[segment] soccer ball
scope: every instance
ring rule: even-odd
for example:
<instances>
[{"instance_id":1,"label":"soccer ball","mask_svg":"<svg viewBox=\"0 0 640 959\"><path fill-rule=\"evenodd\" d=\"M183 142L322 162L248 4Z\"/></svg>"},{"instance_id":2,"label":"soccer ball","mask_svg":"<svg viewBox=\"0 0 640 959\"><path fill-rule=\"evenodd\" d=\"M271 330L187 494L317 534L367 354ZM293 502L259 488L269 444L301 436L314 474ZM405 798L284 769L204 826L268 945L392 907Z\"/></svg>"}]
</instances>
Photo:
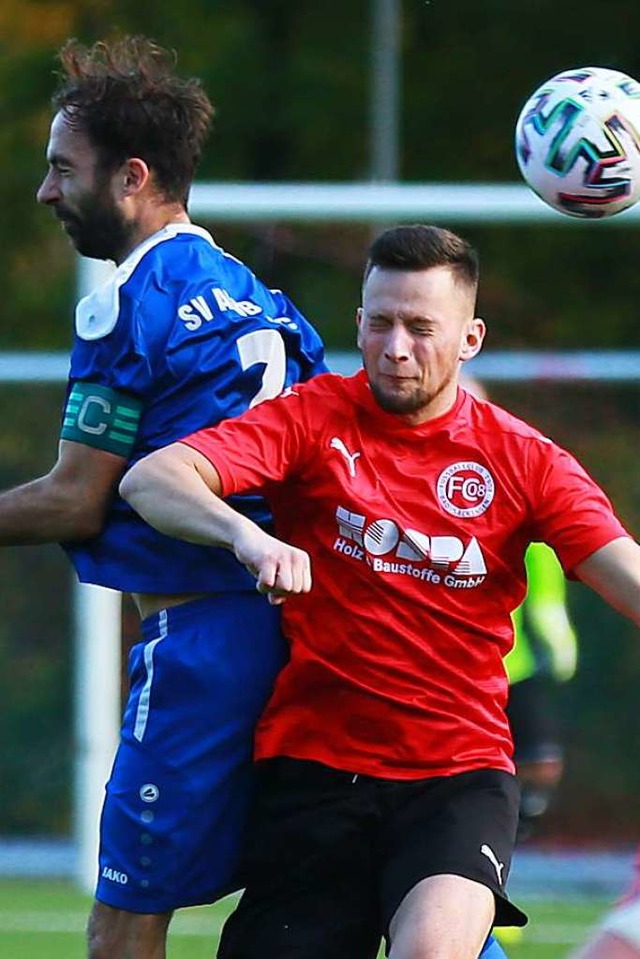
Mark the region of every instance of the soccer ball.
<instances>
[{"instance_id":1,"label":"soccer ball","mask_svg":"<svg viewBox=\"0 0 640 959\"><path fill-rule=\"evenodd\" d=\"M587 67L561 72L540 86L523 106L517 122L515 137L517 162L525 181L538 196L553 208L574 217L597 218L610 216L630 207L640 198L640 83L625 74L608 68Z\"/></svg>"}]
</instances>

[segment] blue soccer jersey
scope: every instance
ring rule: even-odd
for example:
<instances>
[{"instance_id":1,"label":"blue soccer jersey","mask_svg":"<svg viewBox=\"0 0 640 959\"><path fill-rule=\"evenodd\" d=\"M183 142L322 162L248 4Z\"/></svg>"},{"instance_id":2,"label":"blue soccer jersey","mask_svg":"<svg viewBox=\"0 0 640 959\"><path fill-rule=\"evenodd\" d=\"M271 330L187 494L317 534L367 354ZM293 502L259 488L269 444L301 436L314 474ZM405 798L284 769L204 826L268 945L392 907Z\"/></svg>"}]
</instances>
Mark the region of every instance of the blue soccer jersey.
<instances>
[{"instance_id":1,"label":"blue soccer jersey","mask_svg":"<svg viewBox=\"0 0 640 959\"><path fill-rule=\"evenodd\" d=\"M280 291L267 289L246 266L217 246L207 231L191 224L172 224L147 239L123 262L106 285L78 303L66 411L61 437L127 455L130 463L198 429L236 415L294 383L326 370L322 343L317 333ZM115 496L102 534L88 541L64 544L80 580L129 592L173 593L254 590L254 580L227 550L203 547L169 538L151 528L121 499ZM234 499L235 506L260 523L269 521L265 505L259 498Z\"/></svg>"}]
</instances>

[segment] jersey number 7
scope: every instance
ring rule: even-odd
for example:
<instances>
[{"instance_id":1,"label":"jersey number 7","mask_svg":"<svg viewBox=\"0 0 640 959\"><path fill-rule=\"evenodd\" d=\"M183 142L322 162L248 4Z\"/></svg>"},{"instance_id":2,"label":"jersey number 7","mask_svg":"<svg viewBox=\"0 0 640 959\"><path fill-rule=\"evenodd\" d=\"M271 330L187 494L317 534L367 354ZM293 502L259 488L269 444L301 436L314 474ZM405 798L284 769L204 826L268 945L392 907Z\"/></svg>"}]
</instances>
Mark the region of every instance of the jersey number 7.
<instances>
[{"instance_id":1,"label":"jersey number 7","mask_svg":"<svg viewBox=\"0 0 640 959\"><path fill-rule=\"evenodd\" d=\"M277 330L262 329L245 334L236 341L242 370L246 370L259 363L265 365L261 387L252 399L249 405L250 409L264 400L278 396L284 388L286 375L286 352L283 338Z\"/></svg>"}]
</instances>

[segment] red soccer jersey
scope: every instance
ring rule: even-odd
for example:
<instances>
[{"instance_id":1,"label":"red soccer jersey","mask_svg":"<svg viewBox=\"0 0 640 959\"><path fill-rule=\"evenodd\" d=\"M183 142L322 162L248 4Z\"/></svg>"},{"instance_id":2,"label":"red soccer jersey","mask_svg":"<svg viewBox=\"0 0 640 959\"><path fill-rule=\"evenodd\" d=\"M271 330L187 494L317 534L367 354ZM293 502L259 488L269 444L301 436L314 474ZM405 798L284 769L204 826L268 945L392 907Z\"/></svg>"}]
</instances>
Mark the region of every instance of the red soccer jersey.
<instances>
[{"instance_id":1,"label":"red soccer jersey","mask_svg":"<svg viewBox=\"0 0 640 959\"><path fill-rule=\"evenodd\" d=\"M219 471L225 496L250 490L262 490L272 505L278 536L311 554L313 586L309 594L289 598L283 607L283 626L291 645L291 658L280 675L256 734L256 758L282 755L315 760L340 769L382 777L404 779L453 774L484 767L513 771L511 738L504 712L508 686L502 661L512 644L511 614L525 594L524 551L531 540L549 542L567 570L610 541L626 534L602 491L572 456L519 419L460 390L454 407L442 416L414 428L377 407L362 371L350 378L326 374L213 429L193 434L184 441L205 455Z\"/></svg>"}]
</instances>

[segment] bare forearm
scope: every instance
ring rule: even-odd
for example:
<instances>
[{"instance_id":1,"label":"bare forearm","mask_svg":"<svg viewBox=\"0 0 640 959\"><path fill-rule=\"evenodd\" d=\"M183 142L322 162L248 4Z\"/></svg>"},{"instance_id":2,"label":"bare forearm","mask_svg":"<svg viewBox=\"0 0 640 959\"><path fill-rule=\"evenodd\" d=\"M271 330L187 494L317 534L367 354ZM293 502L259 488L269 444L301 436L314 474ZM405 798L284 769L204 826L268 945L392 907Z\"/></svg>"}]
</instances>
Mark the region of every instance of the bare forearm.
<instances>
[{"instance_id":1,"label":"bare forearm","mask_svg":"<svg viewBox=\"0 0 640 959\"><path fill-rule=\"evenodd\" d=\"M99 526L94 517L88 515L83 497L61 490L45 476L0 494L0 545L25 545L87 538L97 532Z\"/></svg>"},{"instance_id":2,"label":"bare forearm","mask_svg":"<svg viewBox=\"0 0 640 959\"><path fill-rule=\"evenodd\" d=\"M240 528L251 522L232 509L207 486L197 471L182 461L174 462L161 451L132 468L122 481L120 488L121 494L147 523L167 535L201 545L222 546L232 550Z\"/></svg>"},{"instance_id":3,"label":"bare forearm","mask_svg":"<svg viewBox=\"0 0 640 959\"><path fill-rule=\"evenodd\" d=\"M70 441L62 440L59 445L57 462L46 475L0 494L0 545L19 545L87 539L98 534L102 528L119 480L126 466L126 460L118 455Z\"/></svg>"},{"instance_id":4,"label":"bare forearm","mask_svg":"<svg viewBox=\"0 0 640 959\"><path fill-rule=\"evenodd\" d=\"M219 498L204 488L193 490L182 486L178 489L170 487L167 476L152 484L133 491L124 483L122 487L123 495L147 523L167 535L201 545L220 546L232 549L238 526L244 517L232 510Z\"/></svg>"}]
</instances>

